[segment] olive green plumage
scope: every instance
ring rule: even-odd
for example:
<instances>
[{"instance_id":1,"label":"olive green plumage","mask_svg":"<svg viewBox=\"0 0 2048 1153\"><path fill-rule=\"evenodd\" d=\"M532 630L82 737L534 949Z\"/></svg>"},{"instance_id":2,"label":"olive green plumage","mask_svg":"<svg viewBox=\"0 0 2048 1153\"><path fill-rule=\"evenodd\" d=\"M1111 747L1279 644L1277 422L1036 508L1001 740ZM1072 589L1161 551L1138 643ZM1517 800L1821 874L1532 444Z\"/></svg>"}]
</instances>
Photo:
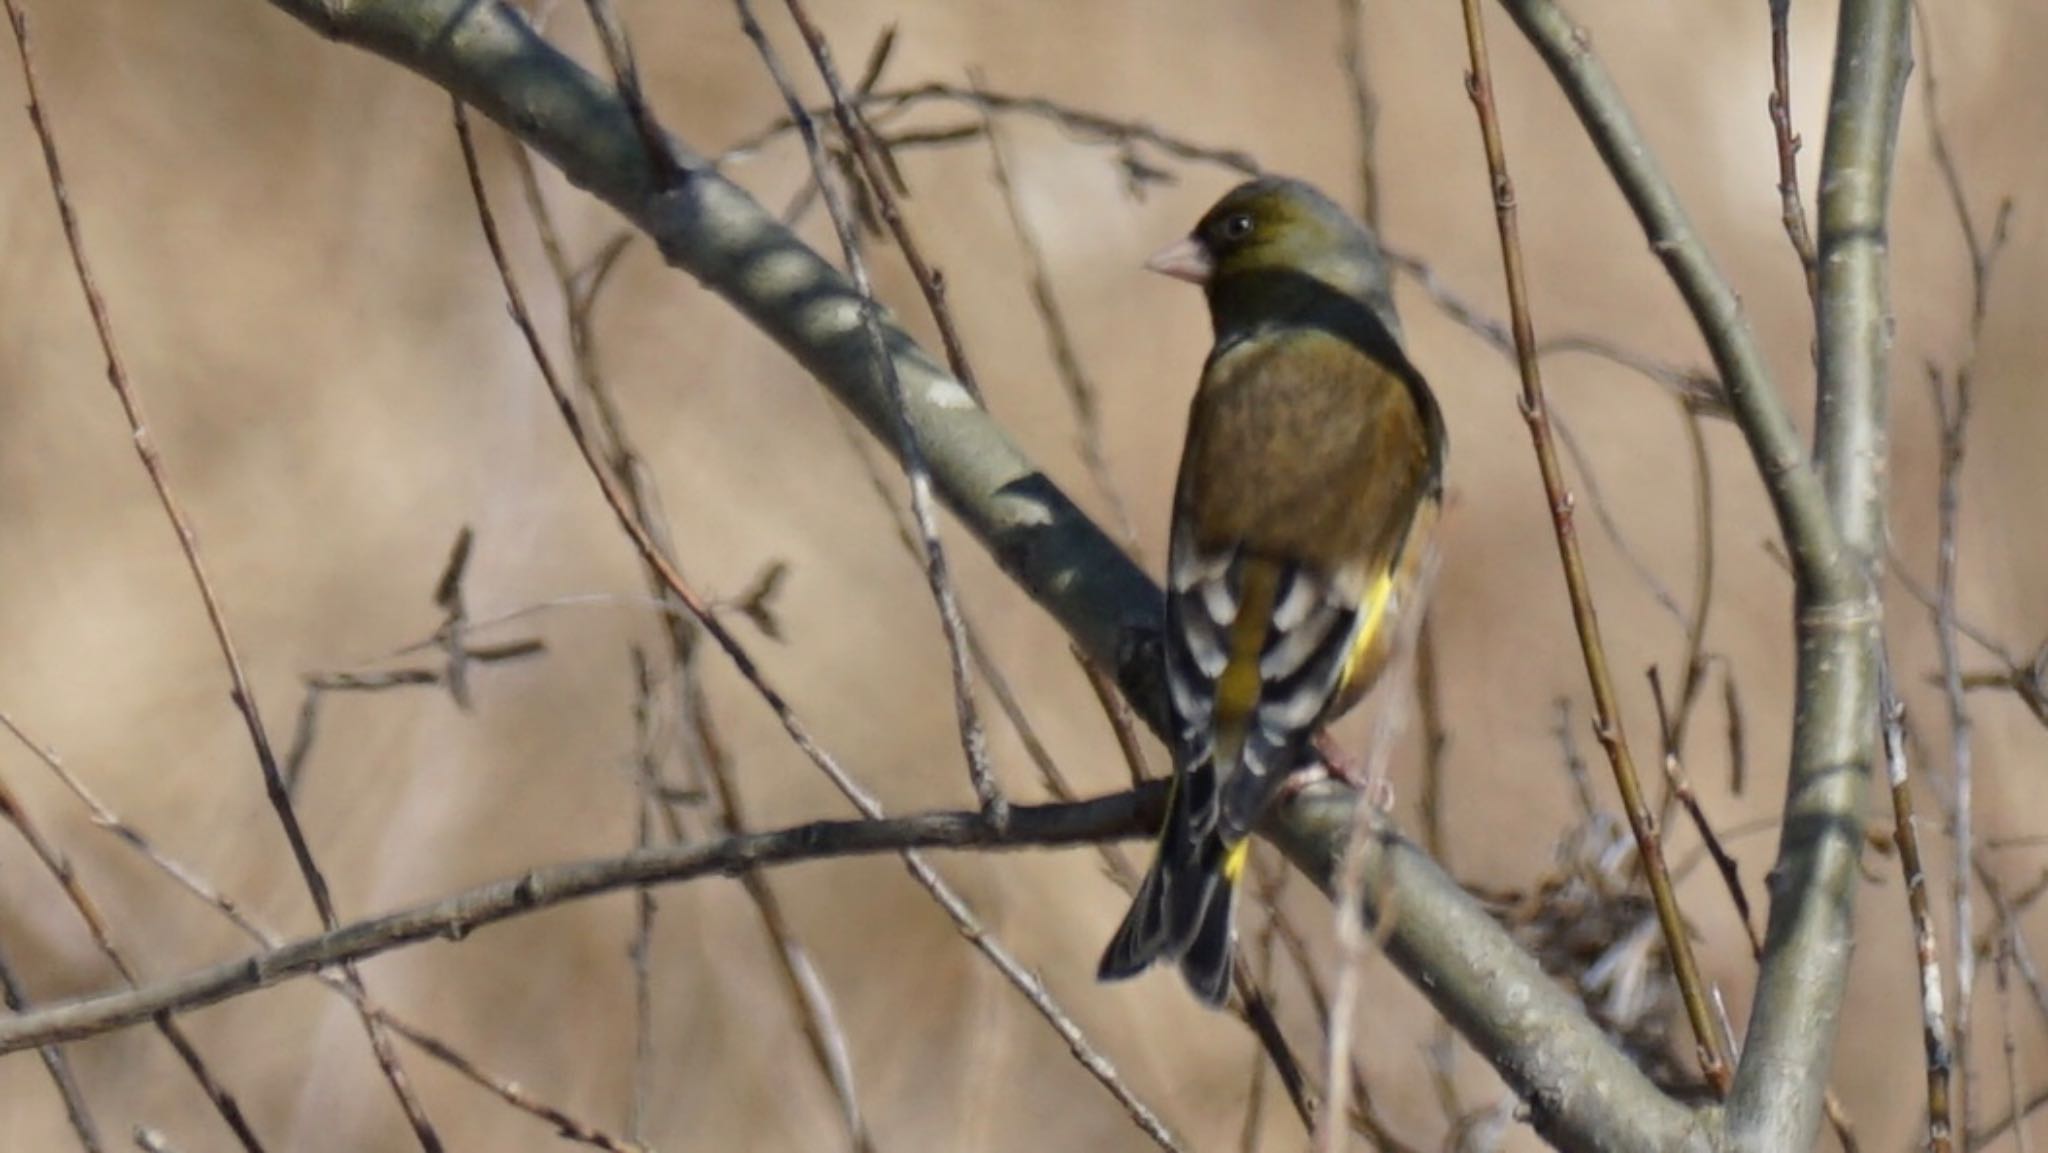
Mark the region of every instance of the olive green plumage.
<instances>
[{"instance_id":1,"label":"olive green plumage","mask_svg":"<svg viewBox=\"0 0 2048 1153\"><path fill-rule=\"evenodd\" d=\"M1206 214L1188 238L1153 258L1150 268L1203 285L1216 337L1190 411L1172 521L1165 645L1176 782L1156 861L1098 969L1103 980L1132 976L1158 960L1176 961L1196 994L1213 1005L1226 999L1230 974L1233 894L1253 826L1293 772L1312 764L1311 736L1370 689L1415 618L1431 567L1431 538L1440 505L1446 436L1434 398L1399 346L1383 260L1373 235L1316 190L1298 181L1267 177L1236 187Z\"/></svg>"}]
</instances>

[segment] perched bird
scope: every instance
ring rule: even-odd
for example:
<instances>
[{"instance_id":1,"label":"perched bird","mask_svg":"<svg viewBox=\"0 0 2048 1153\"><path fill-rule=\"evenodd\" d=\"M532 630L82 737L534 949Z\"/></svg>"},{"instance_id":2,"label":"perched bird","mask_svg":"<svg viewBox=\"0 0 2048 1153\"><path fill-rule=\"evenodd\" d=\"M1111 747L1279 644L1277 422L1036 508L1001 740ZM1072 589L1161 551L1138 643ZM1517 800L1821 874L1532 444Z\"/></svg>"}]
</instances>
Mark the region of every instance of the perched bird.
<instances>
[{"instance_id":1,"label":"perched bird","mask_svg":"<svg viewBox=\"0 0 2048 1153\"><path fill-rule=\"evenodd\" d=\"M1177 962L1194 993L1213 1006L1225 1001L1231 969L1233 900L1254 825L1294 771L1314 765L1313 734L1369 690L1415 620L1430 571L1447 443L1439 406L1399 345L1384 261L1373 235L1322 194L1298 180L1268 177L1248 182L1227 193L1183 240L1157 254L1146 267L1204 288L1215 338L1192 403L1173 509L1164 643L1175 782L1155 861L1099 967L1099 979L1127 978L1162 960Z\"/></svg>"}]
</instances>

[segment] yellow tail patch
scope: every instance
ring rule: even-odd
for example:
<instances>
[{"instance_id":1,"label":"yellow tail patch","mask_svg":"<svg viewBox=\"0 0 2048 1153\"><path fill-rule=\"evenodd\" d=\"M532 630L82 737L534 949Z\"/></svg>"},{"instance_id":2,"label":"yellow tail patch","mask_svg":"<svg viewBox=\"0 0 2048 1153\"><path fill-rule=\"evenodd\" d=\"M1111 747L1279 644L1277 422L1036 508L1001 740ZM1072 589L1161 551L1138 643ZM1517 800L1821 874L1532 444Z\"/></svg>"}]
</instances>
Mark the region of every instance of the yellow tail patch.
<instances>
[{"instance_id":1,"label":"yellow tail patch","mask_svg":"<svg viewBox=\"0 0 2048 1153\"><path fill-rule=\"evenodd\" d=\"M1235 884L1241 875L1249 855L1251 843L1247 838L1238 842L1227 850L1221 865L1221 874L1227 883Z\"/></svg>"}]
</instances>

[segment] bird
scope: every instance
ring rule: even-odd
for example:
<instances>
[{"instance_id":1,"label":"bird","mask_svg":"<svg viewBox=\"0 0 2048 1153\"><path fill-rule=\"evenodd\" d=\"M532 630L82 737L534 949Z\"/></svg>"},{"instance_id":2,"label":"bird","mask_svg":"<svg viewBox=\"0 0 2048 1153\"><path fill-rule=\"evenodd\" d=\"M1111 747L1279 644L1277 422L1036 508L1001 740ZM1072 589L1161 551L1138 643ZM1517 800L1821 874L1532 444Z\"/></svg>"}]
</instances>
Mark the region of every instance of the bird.
<instances>
[{"instance_id":1,"label":"bird","mask_svg":"<svg viewBox=\"0 0 2048 1153\"><path fill-rule=\"evenodd\" d=\"M1316 188L1297 179L1266 175L1225 193L1186 237L1155 254L1146 267L1203 288L1214 336L1191 407L1172 509L1163 644L1174 777L1156 856L1097 969L1100 981L1133 977L1156 962L1175 962L1195 996L1214 1008L1226 1003L1232 970L1234 897L1257 821L1299 771L1316 769L1315 733L1362 698L1413 634L1434 568L1448 438L1435 396L1402 348L1383 255L1374 234Z\"/></svg>"}]
</instances>

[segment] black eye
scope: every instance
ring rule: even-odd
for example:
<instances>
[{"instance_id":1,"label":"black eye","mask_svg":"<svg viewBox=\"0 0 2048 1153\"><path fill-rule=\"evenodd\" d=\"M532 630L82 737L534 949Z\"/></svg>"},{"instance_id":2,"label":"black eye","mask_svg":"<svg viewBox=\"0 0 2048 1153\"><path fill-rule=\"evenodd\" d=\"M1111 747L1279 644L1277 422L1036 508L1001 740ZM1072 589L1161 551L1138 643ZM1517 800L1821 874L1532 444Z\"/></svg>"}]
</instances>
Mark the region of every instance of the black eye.
<instances>
[{"instance_id":1,"label":"black eye","mask_svg":"<svg viewBox=\"0 0 2048 1153\"><path fill-rule=\"evenodd\" d=\"M1222 236L1229 241L1242 240L1250 235L1254 227L1254 220L1250 214L1240 213L1226 218L1221 227Z\"/></svg>"}]
</instances>

